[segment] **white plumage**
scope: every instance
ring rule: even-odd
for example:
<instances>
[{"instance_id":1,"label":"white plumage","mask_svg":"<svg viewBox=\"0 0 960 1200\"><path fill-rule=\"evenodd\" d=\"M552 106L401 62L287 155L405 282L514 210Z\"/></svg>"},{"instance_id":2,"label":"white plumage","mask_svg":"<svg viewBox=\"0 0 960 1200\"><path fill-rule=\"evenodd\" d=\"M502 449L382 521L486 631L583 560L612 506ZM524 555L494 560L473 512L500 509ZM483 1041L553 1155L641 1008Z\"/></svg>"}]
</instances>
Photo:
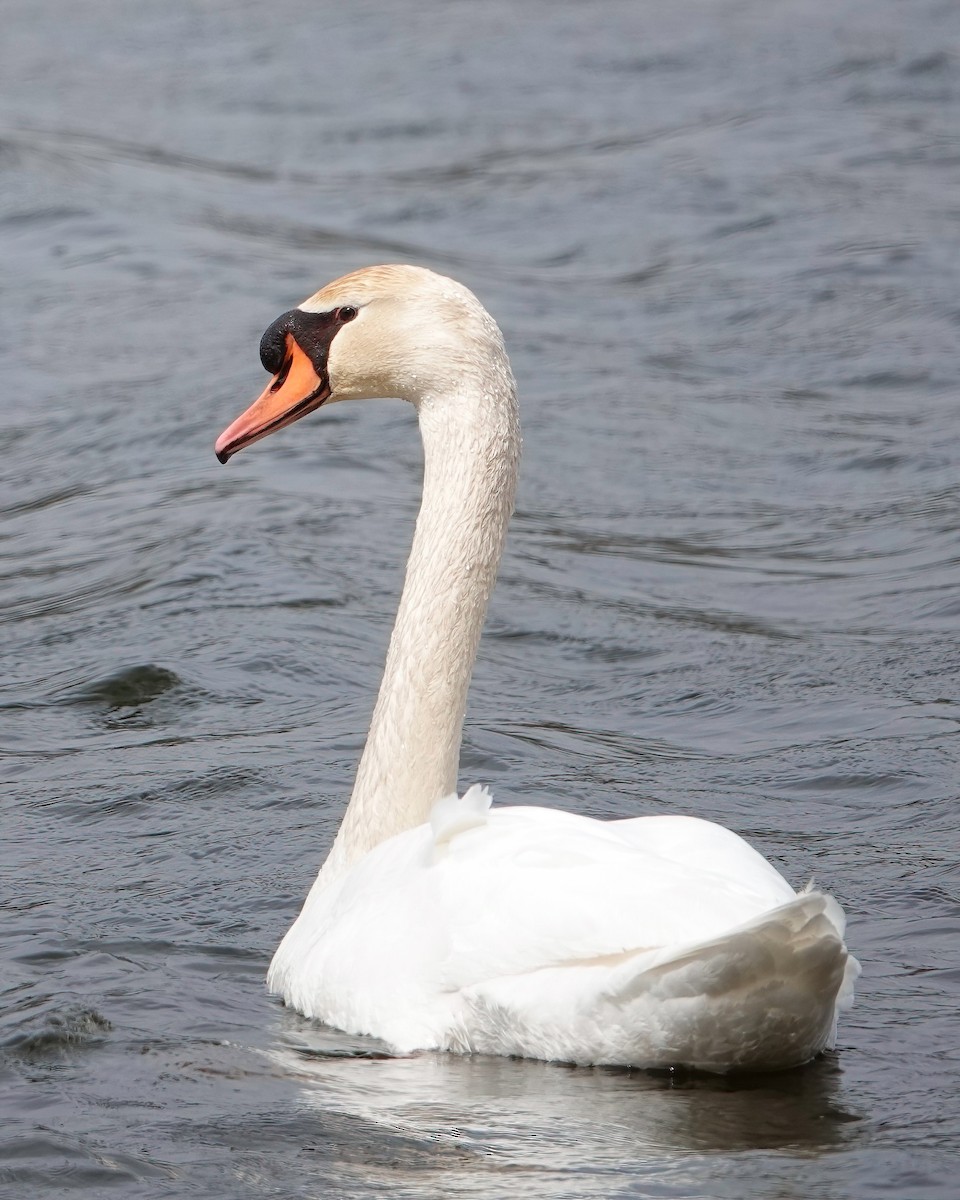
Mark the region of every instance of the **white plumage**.
<instances>
[{"instance_id":1,"label":"white plumage","mask_svg":"<svg viewBox=\"0 0 960 1200\"><path fill-rule=\"evenodd\" d=\"M605 822L544 808L511 807L486 811L490 796L474 787L460 800L450 797L437 804L431 821L379 844L348 872L312 897L279 948L270 971L269 986L301 1012L352 1032L376 1034L402 1052L424 1048L527 1056L573 1062L662 1066L680 1064L714 1070L792 1066L833 1044L837 1004L852 995L852 961L843 948L843 915L833 899L815 892L798 895L743 839L715 824L681 816Z\"/></svg>"},{"instance_id":2,"label":"white plumage","mask_svg":"<svg viewBox=\"0 0 960 1200\"><path fill-rule=\"evenodd\" d=\"M400 1052L434 1049L652 1067L683 1065L717 1071L779 1068L803 1063L833 1043L838 1011L850 1002L858 966L844 946L844 917L834 899L816 891L797 894L774 868L735 833L696 818L658 816L605 822L542 807L491 808L489 794L475 786L459 799L454 790L467 688L513 502L520 446L515 391L499 332L471 292L422 268L380 266L337 280L302 305L328 337L321 350L309 343L321 402L396 394L417 406L425 450L424 496L384 676L354 791L335 845L270 968L267 984L300 1012L350 1032L378 1036ZM303 381L311 374L289 341L289 360L260 400L223 434L216 447L223 458L299 414Z\"/></svg>"}]
</instances>

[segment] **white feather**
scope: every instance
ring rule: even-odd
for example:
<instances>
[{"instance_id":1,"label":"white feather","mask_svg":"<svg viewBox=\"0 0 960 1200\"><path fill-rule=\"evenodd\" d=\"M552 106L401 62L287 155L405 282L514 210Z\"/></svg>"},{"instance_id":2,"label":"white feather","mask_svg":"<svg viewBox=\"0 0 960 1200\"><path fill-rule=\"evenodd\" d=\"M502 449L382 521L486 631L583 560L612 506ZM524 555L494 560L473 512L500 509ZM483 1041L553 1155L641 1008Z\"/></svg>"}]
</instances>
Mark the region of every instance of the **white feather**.
<instances>
[{"instance_id":1,"label":"white feather","mask_svg":"<svg viewBox=\"0 0 960 1200\"><path fill-rule=\"evenodd\" d=\"M654 817L608 823L544 808L486 808L474 790L456 804L448 797L437 805L430 822L383 842L336 882L315 894L284 941L271 968L270 985L303 1013L356 1033L375 1034L401 1051L432 1049L519 1055L574 1062L661 1066L681 1064L712 1070L787 1067L806 1061L833 1042L837 1004L848 963L838 905L820 892L796 893L761 856L729 830L689 817Z\"/></svg>"}]
</instances>

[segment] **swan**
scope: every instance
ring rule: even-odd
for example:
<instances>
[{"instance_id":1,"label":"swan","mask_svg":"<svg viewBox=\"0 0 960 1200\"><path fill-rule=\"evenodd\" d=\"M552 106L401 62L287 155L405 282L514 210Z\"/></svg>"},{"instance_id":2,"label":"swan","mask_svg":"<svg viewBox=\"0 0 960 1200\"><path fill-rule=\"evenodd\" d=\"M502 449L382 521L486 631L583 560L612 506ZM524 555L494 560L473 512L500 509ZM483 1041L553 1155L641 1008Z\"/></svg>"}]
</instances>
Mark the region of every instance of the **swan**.
<instances>
[{"instance_id":1,"label":"swan","mask_svg":"<svg viewBox=\"0 0 960 1200\"><path fill-rule=\"evenodd\" d=\"M273 378L259 398L220 435L214 450L223 464L239 450L323 406L350 399L401 397L415 406L424 448L423 494L384 674L351 797L329 855L269 967L268 988L301 1013L351 1034L373 1035L401 1054L426 1050L518 1056L578 1064L733 1071L787 1068L802 1064L834 1044L838 1011L850 1004L858 966L844 944L844 915L836 900L811 888L797 894L774 867L735 833L708 821L682 815L600 820L537 806L492 807L489 793L478 785L457 796L458 759L469 683L514 501L521 441L515 385L500 330L473 294L455 280L407 264L364 268L330 283L269 326L261 342L261 361Z\"/></svg>"}]
</instances>

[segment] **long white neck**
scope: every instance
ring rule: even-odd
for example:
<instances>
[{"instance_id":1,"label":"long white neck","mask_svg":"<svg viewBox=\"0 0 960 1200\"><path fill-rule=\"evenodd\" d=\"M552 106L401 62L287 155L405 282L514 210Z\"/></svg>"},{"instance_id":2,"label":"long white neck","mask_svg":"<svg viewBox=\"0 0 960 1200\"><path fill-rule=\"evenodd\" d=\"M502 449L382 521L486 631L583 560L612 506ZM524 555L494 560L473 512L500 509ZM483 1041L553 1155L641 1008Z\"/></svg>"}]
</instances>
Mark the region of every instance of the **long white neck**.
<instances>
[{"instance_id":1,"label":"long white neck","mask_svg":"<svg viewBox=\"0 0 960 1200\"><path fill-rule=\"evenodd\" d=\"M473 666L514 503L520 455L520 432L515 387L499 336L486 353L487 362L460 363L442 390L427 390L417 401L424 452L423 496L381 687L349 804L336 839L316 883L322 887L382 840L425 821L434 802L456 790L463 721Z\"/></svg>"}]
</instances>

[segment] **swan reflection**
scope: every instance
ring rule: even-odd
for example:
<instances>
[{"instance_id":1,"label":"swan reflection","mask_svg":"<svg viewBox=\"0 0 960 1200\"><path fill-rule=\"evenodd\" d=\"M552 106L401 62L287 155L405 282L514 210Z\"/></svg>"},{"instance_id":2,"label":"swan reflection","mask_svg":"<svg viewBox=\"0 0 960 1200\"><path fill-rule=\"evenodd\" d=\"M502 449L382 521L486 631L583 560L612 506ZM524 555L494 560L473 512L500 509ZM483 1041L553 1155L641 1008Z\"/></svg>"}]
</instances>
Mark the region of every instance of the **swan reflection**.
<instances>
[{"instance_id":1,"label":"swan reflection","mask_svg":"<svg viewBox=\"0 0 960 1200\"><path fill-rule=\"evenodd\" d=\"M783 1151L815 1157L847 1144L859 1120L840 1103L842 1073L833 1055L796 1071L736 1078L608 1068L576 1068L530 1060L424 1053L406 1057L389 1056L371 1039L352 1038L285 1013L272 1054L276 1065L299 1082L301 1103L320 1120L327 1153L339 1162L345 1180L372 1186L382 1172L388 1172L392 1188L398 1185L397 1171L411 1186L416 1178L442 1170L445 1195L489 1194L499 1172L510 1169L510 1194L570 1195L571 1175L577 1175L576 1195L605 1194L614 1172L686 1186L729 1168L731 1152Z\"/></svg>"}]
</instances>

